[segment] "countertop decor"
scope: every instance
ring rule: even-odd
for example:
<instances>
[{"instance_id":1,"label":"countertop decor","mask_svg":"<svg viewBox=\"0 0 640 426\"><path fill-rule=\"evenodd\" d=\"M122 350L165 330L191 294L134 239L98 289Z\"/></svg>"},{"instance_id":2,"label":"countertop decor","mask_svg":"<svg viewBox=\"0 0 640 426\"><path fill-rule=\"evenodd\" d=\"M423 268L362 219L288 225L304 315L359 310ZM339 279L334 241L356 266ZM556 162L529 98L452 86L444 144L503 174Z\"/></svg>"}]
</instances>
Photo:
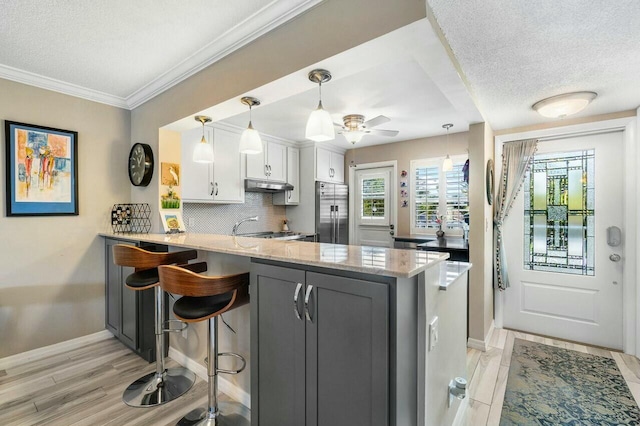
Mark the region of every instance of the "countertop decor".
<instances>
[{"instance_id":1,"label":"countertop decor","mask_svg":"<svg viewBox=\"0 0 640 426\"><path fill-rule=\"evenodd\" d=\"M143 203L139 203L135 204L114 204L111 213L111 224L113 232L118 234L125 233L129 233L144 234L149 232L151 228L151 223L150 216L151 210L149 204Z\"/></svg>"}]
</instances>

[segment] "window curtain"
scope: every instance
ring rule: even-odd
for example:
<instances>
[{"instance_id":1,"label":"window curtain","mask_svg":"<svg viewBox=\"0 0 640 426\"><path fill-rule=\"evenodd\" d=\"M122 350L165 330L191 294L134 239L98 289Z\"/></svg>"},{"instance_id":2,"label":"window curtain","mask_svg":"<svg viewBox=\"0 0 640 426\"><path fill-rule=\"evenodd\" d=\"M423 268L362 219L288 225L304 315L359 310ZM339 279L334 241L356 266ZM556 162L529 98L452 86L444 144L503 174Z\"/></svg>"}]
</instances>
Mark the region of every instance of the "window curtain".
<instances>
[{"instance_id":1,"label":"window curtain","mask_svg":"<svg viewBox=\"0 0 640 426\"><path fill-rule=\"evenodd\" d=\"M518 194L524 181L525 175L527 171L532 163L537 147L538 140L533 139L505 143L503 146L502 163L502 173L497 195L496 200L496 211L494 219L495 241L495 286L502 291L509 287L509 282L506 258L502 235L502 228L504 221L508 216L511 209L512 205Z\"/></svg>"}]
</instances>

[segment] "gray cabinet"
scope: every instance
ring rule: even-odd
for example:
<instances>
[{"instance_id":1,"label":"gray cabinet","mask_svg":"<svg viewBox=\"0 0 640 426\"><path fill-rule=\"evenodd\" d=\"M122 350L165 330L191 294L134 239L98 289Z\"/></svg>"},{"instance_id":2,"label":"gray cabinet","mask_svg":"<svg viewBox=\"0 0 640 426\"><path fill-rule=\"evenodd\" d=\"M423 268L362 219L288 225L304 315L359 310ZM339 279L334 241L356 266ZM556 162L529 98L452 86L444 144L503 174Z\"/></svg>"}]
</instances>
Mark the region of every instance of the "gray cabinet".
<instances>
[{"instance_id":1,"label":"gray cabinet","mask_svg":"<svg viewBox=\"0 0 640 426\"><path fill-rule=\"evenodd\" d=\"M134 272L133 268L119 266L114 264L112 250L113 245L120 244L138 245L146 249L157 251L167 251L167 246L147 245L145 246L122 240L105 238L105 326L119 340L149 362L155 361L154 310L155 303L154 298L154 290L133 291L125 286L125 280L128 275ZM165 301L165 306L169 305Z\"/></svg>"},{"instance_id":2,"label":"gray cabinet","mask_svg":"<svg viewBox=\"0 0 640 426\"><path fill-rule=\"evenodd\" d=\"M389 424L389 292L387 284L253 262L251 287L252 371L252 417L254 425L311 426L376 426Z\"/></svg>"}]
</instances>

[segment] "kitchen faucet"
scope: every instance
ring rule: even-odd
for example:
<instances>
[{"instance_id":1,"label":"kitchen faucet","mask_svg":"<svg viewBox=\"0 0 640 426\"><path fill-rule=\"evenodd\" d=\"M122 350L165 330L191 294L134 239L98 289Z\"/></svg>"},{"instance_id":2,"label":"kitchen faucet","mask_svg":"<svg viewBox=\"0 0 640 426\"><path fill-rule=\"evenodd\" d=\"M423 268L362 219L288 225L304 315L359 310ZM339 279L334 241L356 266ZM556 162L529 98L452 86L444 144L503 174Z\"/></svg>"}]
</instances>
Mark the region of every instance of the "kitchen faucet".
<instances>
[{"instance_id":1,"label":"kitchen faucet","mask_svg":"<svg viewBox=\"0 0 640 426\"><path fill-rule=\"evenodd\" d=\"M241 224L247 221L258 221L259 217L258 216L255 216L251 217L245 218L235 223L232 230L232 235L235 236L236 236L237 232L238 229Z\"/></svg>"}]
</instances>

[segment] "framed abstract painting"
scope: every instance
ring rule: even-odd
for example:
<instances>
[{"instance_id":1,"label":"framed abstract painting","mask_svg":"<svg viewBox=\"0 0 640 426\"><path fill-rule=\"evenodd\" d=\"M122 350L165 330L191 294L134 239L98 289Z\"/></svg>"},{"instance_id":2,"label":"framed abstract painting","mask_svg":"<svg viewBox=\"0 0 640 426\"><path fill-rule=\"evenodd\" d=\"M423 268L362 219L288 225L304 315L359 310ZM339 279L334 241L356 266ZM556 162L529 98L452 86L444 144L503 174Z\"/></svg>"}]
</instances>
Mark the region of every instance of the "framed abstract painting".
<instances>
[{"instance_id":1,"label":"framed abstract painting","mask_svg":"<svg viewBox=\"0 0 640 426\"><path fill-rule=\"evenodd\" d=\"M6 216L78 215L77 148L78 132L9 121L5 121L6 157Z\"/></svg>"}]
</instances>

